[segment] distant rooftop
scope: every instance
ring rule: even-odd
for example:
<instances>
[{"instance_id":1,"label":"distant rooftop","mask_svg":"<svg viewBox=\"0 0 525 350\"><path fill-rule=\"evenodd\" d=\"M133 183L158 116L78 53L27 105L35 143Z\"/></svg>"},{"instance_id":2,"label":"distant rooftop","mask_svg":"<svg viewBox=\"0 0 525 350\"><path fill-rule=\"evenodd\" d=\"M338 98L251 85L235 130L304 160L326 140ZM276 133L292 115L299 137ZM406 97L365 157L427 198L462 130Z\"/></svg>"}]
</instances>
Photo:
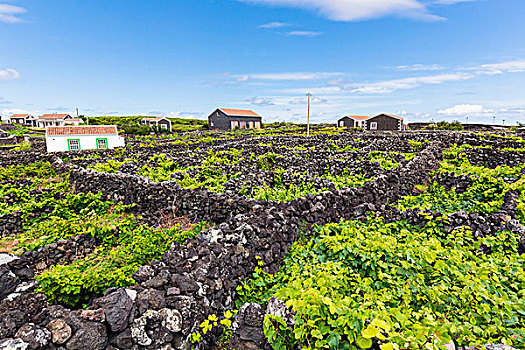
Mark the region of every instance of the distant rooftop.
<instances>
[{"instance_id":1,"label":"distant rooftop","mask_svg":"<svg viewBox=\"0 0 525 350\"><path fill-rule=\"evenodd\" d=\"M117 126L112 126L102 125L100 126L51 126L46 128L46 136L61 136L84 135L118 135Z\"/></svg>"},{"instance_id":2,"label":"distant rooftop","mask_svg":"<svg viewBox=\"0 0 525 350\"><path fill-rule=\"evenodd\" d=\"M222 111L222 112L229 116L238 116L255 117L259 117L261 116L251 110L241 109L221 108L218 109Z\"/></svg>"},{"instance_id":3,"label":"distant rooftop","mask_svg":"<svg viewBox=\"0 0 525 350\"><path fill-rule=\"evenodd\" d=\"M41 116L40 115L39 119L45 119L52 120L63 119L67 116L69 116L69 114L45 114Z\"/></svg>"},{"instance_id":4,"label":"distant rooftop","mask_svg":"<svg viewBox=\"0 0 525 350\"><path fill-rule=\"evenodd\" d=\"M365 116L349 115L344 116L355 120L366 120L370 118L369 116Z\"/></svg>"}]
</instances>

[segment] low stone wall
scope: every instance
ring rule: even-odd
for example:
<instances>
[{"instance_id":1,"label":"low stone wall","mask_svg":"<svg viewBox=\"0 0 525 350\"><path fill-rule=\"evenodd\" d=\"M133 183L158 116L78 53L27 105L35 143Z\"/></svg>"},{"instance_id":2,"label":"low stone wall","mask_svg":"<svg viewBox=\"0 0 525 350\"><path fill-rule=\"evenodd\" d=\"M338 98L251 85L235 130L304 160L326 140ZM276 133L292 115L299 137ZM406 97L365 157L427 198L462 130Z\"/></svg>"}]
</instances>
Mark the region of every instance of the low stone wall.
<instances>
[{"instance_id":1,"label":"low stone wall","mask_svg":"<svg viewBox=\"0 0 525 350\"><path fill-rule=\"evenodd\" d=\"M209 313L219 314L234 307L235 291L238 284L252 273L260 256L264 264L264 270L272 273L277 271L282 258L289 248L299 237L299 230L303 223L324 223L338 221L342 218L360 217L386 203L392 203L401 195L411 191L415 184L427 181L429 171L438 166L441 149L438 143L424 151L404 167L384 175L362 188L352 188L311 196L286 203L265 202L246 200L245 204L237 204L244 212L233 215L228 213L236 204L232 202L220 203L219 199L225 196L191 190L192 195L207 193L193 200L190 206L181 205L186 214L217 219L227 215L228 219L215 228L206 231L183 246L176 244L158 261L140 268L134 277L138 284L128 289L108 290L105 296L94 300L90 310L70 311L60 307L50 307L38 294L28 293L20 295L12 294L0 304L2 337L11 342L30 341L23 336L28 332L41 333L45 350L64 343L67 349L191 349L189 336ZM100 185L111 186L110 179L114 182L113 187L120 200L128 200L125 196L130 184L136 194L133 200L139 202L143 211L159 199L149 192L151 186L157 191L164 189L167 183L155 185L146 181L143 188L139 186L140 179L133 178L134 183L128 184L129 176L92 175L83 179L92 184L98 176ZM23 266L18 259L6 265L12 271L4 271L3 276L17 275L11 269ZM210 202L222 208L221 214L205 208ZM82 182L79 176L72 178L78 189ZM201 349L210 348L206 341L197 346ZM176 187L177 195L185 192ZM22 282L14 286L16 293ZM83 170L76 174L89 174ZM31 306L38 305L38 312ZM168 197L168 193L156 193Z\"/></svg>"},{"instance_id":2,"label":"low stone wall","mask_svg":"<svg viewBox=\"0 0 525 350\"><path fill-rule=\"evenodd\" d=\"M89 309L72 311L59 306L50 306L42 295L32 293L31 272L38 269L36 260L47 257L54 258L55 247L48 247L34 257L27 256L0 266L0 284L6 298L0 302L0 347L15 346L38 349L91 349L95 350L134 349L191 349L190 336L207 315L214 313L218 315L234 307L237 286L253 272L260 257L264 265L263 269L271 274L277 271L281 260L289 248L298 238L302 225L321 224L355 218L363 218L372 212L380 211L390 220L422 220L413 212L403 213L390 208L387 204L394 204L400 196L412 193L415 185L428 183L430 172L439 166L443 144L436 142L428 146L411 161L399 168L381 175L361 188L348 188L330 191L284 203L258 201L239 196L211 193L203 189L183 190L174 182L156 183L134 175L118 174L103 174L64 164L61 171L71 171L71 181L76 191L109 193L109 199L127 204L135 203L134 212L153 223L161 212L221 223L182 245L175 244L160 260L139 268L134 277L137 284L131 288L108 289L104 296L93 300ZM451 231L456 225L469 224L480 234L489 234L503 226L521 234L524 229L512 217L517 193L509 193L500 212L488 219L457 212L449 217ZM238 332L242 325L260 329L259 321L246 317L246 311L260 316L264 312L252 304L241 311L233 343L244 344ZM197 346L198 349L210 349L216 335L212 334Z\"/></svg>"}]
</instances>

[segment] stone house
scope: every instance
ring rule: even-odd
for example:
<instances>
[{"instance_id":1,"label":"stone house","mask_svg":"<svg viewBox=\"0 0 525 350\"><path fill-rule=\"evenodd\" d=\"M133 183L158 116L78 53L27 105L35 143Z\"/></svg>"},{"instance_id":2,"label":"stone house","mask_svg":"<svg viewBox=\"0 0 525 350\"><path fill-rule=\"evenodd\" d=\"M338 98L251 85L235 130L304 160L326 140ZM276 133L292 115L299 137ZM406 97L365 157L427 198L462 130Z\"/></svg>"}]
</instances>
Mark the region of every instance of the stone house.
<instances>
[{"instance_id":1,"label":"stone house","mask_svg":"<svg viewBox=\"0 0 525 350\"><path fill-rule=\"evenodd\" d=\"M163 129L170 131L172 130L172 125L170 120L164 117L158 117L154 118L143 118L140 122L141 125L153 126L157 126Z\"/></svg>"},{"instance_id":2,"label":"stone house","mask_svg":"<svg viewBox=\"0 0 525 350\"><path fill-rule=\"evenodd\" d=\"M253 111L251 110L240 109L218 108L208 116L209 128L211 130L224 130L245 129L260 129L262 125L262 117Z\"/></svg>"},{"instance_id":3,"label":"stone house","mask_svg":"<svg viewBox=\"0 0 525 350\"><path fill-rule=\"evenodd\" d=\"M348 127L346 128L355 127L360 127L364 128L365 121L371 118L368 116L362 116L348 115L343 117L338 120L337 125L339 127Z\"/></svg>"},{"instance_id":4,"label":"stone house","mask_svg":"<svg viewBox=\"0 0 525 350\"><path fill-rule=\"evenodd\" d=\"M404 118L391 114L381 114L370 118L366 120L363 129L367 131L400 131L406 129L404 122Z\"/></svg>"}]
</instances>

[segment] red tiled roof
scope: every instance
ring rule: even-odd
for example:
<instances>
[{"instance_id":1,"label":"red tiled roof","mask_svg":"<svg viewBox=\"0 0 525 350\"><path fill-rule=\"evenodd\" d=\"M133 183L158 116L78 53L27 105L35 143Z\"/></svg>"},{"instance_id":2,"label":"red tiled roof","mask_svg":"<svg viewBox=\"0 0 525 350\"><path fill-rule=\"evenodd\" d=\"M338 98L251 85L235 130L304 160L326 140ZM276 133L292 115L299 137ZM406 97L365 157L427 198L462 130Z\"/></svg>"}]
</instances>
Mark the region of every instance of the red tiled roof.
<instances>
[{"instance_id":1,"label":"red tiled roof","mask_svg":"<svg viewBox=\"0 0 525 350\"><path fill-rule=\"evenodd\" d=\"M144 118L141 120L150 121L155 121L153 122L159 121L166 118L161 117L156 117L154 118Z\"/></svg>"},{"instance_id":2,"label":"red tiled roof","mask_svg":"<svg viewBox=\"0 0 525 350\"><path fill-rule=\"evenodd\" d=\"M40 115L39 119L50 119L54 120L59 119L63 119L68 116L70 115L68 114L45 114L41 116Z\"/></svg>"},{"instance_id":3,"label":"red tiled roof","mask_svg":"<svg viewBox=\"0 0 525 350\"><path fill-rule=\"evenodd\" d=\"M29 114L14 114L9 118L26 118L30 116Z\"/></svg>"},{"instance_id":4,"label":"red tiled roof","mask_svg":"<svg viewBox=\"0 0 525 350\"><path fill-rule=\"evenodd\" d=\"M46 128L46 136L59 136L82 135L118 135L117 126L108 126L104 125L102 126L51 126Z\"/></svg>"},{"instance_id":5,"label":"red tiled roof","mask_svg":"<svg viewBox=\"0 0 525 350\"><path fill-rule=\"evenodd\" d=\"M384 115L394 118L402 120L404 120L404 118L397 116L393 114L381 113L383 114L379 114L378 116L380 115Z\"/></svg>"},{"instance_id":6,"label":"red tiled roof","mask_svg":"<svg viewBox=\"0 0 525 350\"><path fill-rule=\"evenodd\" d=\"M368 116L361 116L351 115L347 115L346 117L356 120L366 120L371 118Z\"/></svg>"},{"instance_id":7,"label":"red tiled roof","mask_svg":"<svg viewBox=\"0 0 525 350\"><path fill-rule=\"evenodd\" d=\"M238 109L222 108L218 108L227 115L230 116L238 116L255 117L259 117L261 116L251 110Z\"/></svg>"}]
</instances>

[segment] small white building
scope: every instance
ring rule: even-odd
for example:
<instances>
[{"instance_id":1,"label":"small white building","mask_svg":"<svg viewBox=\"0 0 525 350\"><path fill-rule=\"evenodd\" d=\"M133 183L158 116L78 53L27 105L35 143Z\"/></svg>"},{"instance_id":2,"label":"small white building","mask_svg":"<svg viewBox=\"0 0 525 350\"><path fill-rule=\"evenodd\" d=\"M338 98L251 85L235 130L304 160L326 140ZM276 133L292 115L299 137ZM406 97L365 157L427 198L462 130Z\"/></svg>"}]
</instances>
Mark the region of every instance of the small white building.
<instances>
[{"instance_id":1,"label":"small white building","mask_svg":"<svg viewBox=\"0 0 525 350\"><path fill-rule=\"evenodd\" d=\"M7 122L13 124L30 127L36 126L38 120L31 115L29 114L13 114L12 116L8 117Z\"/></svg>"},{"instance_id":2,"label":"small white building","mask_svg":"<svg viewBox=\"0 0 525 350\"><path fill-rule=\"evenodd\" d=\"M46 128L46 140L47 152L79 151L84 150L109 149L120 147L125 147L125 142L124 138L119 136L116 126L101 125L99 126L50 126Z\"/></svg>"},{"instance_id":3,"label":"small white building","mask_svg":"<svg viewBox=\"0 0 525 350\"><path fill-rule=\"evenodd\" d=\"M45 114L39 117L38 116L37 125L38 127L42 128L50 126L61 126L66 125L66 121L68 120L72 120L73 118L68 114Z\"/></svg>"}]
</instances>

